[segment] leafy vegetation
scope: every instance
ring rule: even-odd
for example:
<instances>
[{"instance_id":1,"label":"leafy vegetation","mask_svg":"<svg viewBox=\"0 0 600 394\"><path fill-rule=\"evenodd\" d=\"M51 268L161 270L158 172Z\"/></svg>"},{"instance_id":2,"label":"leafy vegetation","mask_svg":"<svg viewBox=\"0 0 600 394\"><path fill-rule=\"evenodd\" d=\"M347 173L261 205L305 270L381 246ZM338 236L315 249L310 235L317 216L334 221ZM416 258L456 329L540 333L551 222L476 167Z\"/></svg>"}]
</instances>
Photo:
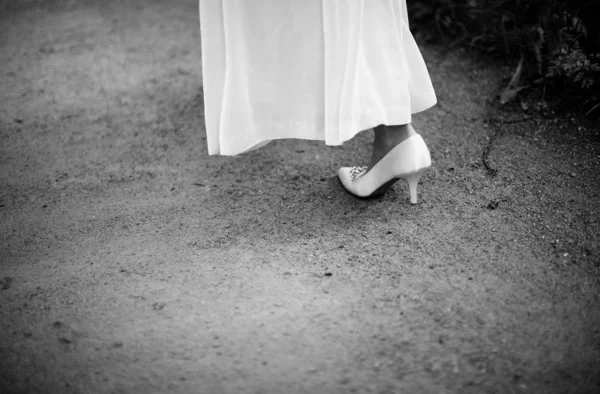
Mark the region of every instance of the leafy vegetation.
<instances>
[{"instance_id":1,"label":"leafy vegetation","mask_svg":"<svg viewBox=\"0 0 600 394\"><path fill-rule=\"evenodd\" d=\"M512 78L500 95L501 102L506 103L520 97L527 91L532 92L545 109L564 110L581 110L585 116L600 118L600 23L596 20L600 14L600 1L593 0L419 0L408 2L413 30L427 38L473 49L502 58L514 67Z\"/></svg>"}]
</instances>

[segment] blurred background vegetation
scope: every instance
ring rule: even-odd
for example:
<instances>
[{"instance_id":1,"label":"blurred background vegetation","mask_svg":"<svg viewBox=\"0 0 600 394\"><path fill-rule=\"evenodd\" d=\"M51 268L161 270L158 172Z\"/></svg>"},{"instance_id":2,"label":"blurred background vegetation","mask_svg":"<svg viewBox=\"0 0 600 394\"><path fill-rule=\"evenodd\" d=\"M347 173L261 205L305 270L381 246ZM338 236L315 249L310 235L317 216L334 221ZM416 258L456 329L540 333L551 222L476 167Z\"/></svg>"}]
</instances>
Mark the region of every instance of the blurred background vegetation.
<instances>
[{"instance_id":1,"label":"blurred background vegetation","mask_svg":"<svg viewBox=\"0 0 600 394\"><path fill-rule=\"evenodd\" d=\"M499 97L500 103L518 102L524 110L532 108L545 113L575 111L589 118L600 119L600 0L408 0L412 31L426 41L442 42L453 47L464 47L499 59L511 67L511 77L505 83Z\"/></svg>"}]
</instances>

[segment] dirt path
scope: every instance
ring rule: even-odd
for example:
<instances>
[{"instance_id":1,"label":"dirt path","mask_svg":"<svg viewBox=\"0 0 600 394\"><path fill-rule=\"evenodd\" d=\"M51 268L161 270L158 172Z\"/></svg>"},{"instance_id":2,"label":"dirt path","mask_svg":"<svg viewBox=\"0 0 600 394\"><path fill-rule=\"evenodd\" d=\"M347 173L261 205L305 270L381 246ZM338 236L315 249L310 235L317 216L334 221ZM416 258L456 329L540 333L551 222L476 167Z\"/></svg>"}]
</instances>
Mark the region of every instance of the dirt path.
<instances>
[{"instance_id":1,"label":"dirt path","mask_svg":"<svg viewBox=\"0 0 600 394\"><path fill-rule=\"evenodd\" d=\"M598 130L568 119L521 119L522 113L486 113L486 103L502 70L432 48L422 48L441 103L414 121L431 148L434 166L420 185L421 204L410 206L405 185L397 184L392 193L372 201L358 200L345 193L334 176L338 166L367 160L369 133L335 149L316 142L281 141L239 158L208 157L203 132L199 35L196 1L101 1L66 1L19 2L15 9L2 2L0 48L0 232L0 387L2 392L55 393L586 393L600 389L600 212L600 138ZM482 151L495 134L488 161L499 173L491 177L481 162ZM491 116L502 121L483 122Z\"/></svg>"}]
</instances>

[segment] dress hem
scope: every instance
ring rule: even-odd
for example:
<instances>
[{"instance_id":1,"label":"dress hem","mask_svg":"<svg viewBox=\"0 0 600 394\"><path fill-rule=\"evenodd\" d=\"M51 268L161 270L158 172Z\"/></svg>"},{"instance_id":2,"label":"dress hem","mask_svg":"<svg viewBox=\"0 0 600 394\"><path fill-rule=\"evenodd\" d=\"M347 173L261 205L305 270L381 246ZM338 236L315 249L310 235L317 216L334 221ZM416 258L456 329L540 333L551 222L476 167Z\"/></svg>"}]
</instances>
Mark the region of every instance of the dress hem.
<instances>
[{"instance_id":1,"label":"dress hem","mask_svg":"<svg viewBox=\"0 0 600 394\"><path fill-rule=\"evenodd\" d=\"M381 120L368 119L351 128L355 131L339 139L326 139L325 135L311 135L308 133L300 136L296 135L283 135L271 138L265 138L255 141L244 149L240 150L228 150L218 149L218 151L209 148L209 155L214 156L235 156L250 152L260 148L275 140L291 139L315 141L323 141L328 146L340 146L351 140L360 133L371 129L381 124L392 125L410 124L412 120L412 115L426 110L433 107L438 102L434 96L431 102L411 112L407 118L401 117L391 117ZM297 129L293 131L297 134Z\"/></svg>"}]
</instances>

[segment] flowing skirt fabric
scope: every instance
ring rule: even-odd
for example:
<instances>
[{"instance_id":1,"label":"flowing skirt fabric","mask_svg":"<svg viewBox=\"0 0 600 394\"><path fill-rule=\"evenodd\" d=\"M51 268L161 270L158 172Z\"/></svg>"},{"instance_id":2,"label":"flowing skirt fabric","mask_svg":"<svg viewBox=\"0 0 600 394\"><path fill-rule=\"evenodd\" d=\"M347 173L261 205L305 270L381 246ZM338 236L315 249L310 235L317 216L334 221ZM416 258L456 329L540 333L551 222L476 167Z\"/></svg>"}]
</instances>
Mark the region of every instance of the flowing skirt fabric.
<instances>
[{"instance_id":1,"label":"flowing skirt fabric","mask_svg":"<svg viewBox=\"0 0 600 394\"><path fill-rule=\"evenodd\" d=\"M394 125L411 123L411 114L425 110L437 102L426 66L409 29L405 0L200 0L200 15L205 119L209 155L236 155L259 147L274 139L290 138L326 141L327 145L340 145L360 132L381 124Z\"/></svg>"}]
</instances>

